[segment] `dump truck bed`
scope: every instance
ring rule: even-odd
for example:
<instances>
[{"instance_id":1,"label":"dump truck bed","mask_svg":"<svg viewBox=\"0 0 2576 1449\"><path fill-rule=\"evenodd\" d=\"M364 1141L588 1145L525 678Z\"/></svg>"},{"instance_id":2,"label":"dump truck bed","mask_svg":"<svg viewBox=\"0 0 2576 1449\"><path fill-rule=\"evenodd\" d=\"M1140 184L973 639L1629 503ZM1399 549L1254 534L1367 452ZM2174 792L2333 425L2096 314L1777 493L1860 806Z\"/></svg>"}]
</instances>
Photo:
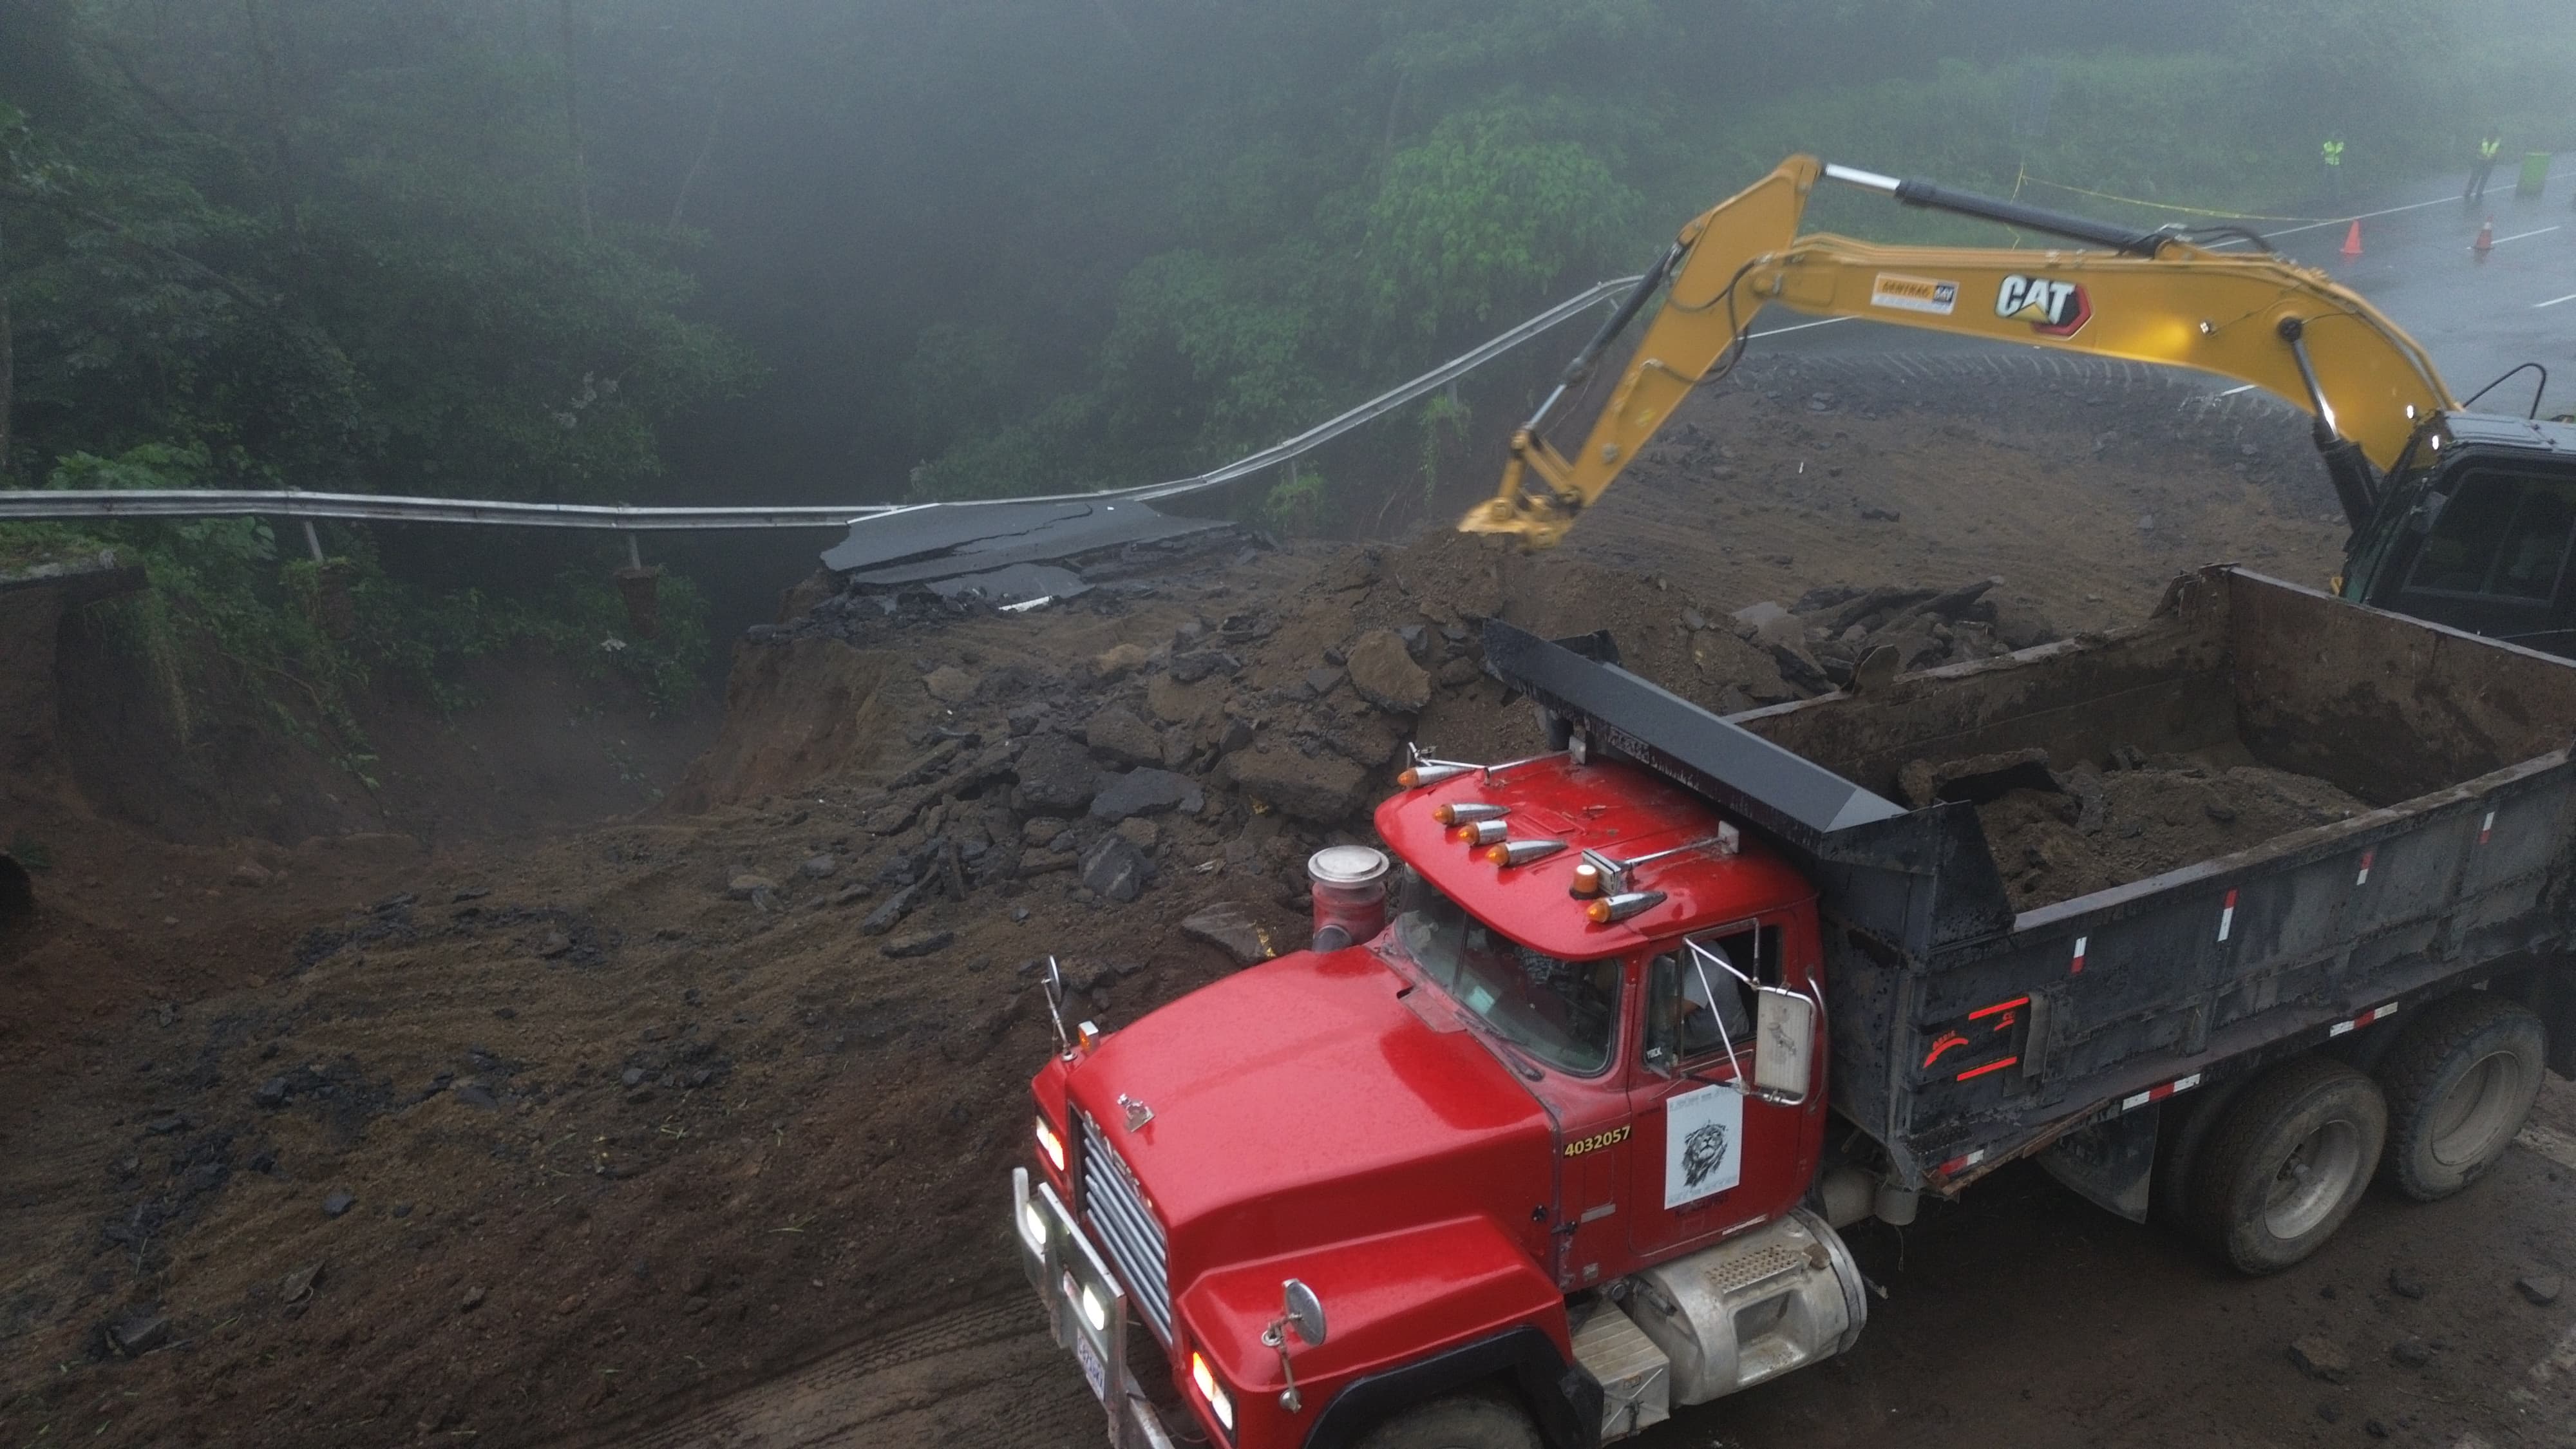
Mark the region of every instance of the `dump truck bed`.
<instances>
[{"instance_id":1,"label":"dump truck bed","mask_svg":"<svg viewBox=\"0 0 2576 1449\"><path fill-rule=\"evenodd\" d=\"M2160 1100L2214 1071L2324 1040L2391 1009L2562 949L2576 920L2576 664L2375 610L2231 567L2184 576L2145 625L1719 720L1635 677L1544 644L1487 643L1494 672L1594 739L1709 796L1814 873L1824 923L1835 1108L1882 1145L1899 1184L1948 1190L2083 1127ZM2017 913L1978 819L1976 797L2143 757L2228 759L2322 781L2358 801L2359 813L2249 840L2228 853ZM1907 800L1907 783L1941 786L1936 802Z\"/></svg>"}]
</instances>

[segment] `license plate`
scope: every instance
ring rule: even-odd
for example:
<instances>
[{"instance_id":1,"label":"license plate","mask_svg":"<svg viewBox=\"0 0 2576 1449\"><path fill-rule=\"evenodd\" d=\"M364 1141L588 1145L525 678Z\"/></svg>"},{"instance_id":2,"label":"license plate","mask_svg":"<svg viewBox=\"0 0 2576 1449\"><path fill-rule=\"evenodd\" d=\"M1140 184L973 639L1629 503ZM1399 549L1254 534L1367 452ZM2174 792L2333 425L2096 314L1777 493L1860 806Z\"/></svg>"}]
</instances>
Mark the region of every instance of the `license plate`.
<instances>
[{"instance_id":1,"label":"license plate","mask_svg":"<svg viewBox=\"0 0 2576 1449\"><path fill-rule=\"evenodd\" d=\"M1107 1395L1105 1367L1089 1340L1077 1329L1073 1342L1074 1351L1089 1385L1097 1398L1105 1404Z\"/></svg>"}]
</instances>

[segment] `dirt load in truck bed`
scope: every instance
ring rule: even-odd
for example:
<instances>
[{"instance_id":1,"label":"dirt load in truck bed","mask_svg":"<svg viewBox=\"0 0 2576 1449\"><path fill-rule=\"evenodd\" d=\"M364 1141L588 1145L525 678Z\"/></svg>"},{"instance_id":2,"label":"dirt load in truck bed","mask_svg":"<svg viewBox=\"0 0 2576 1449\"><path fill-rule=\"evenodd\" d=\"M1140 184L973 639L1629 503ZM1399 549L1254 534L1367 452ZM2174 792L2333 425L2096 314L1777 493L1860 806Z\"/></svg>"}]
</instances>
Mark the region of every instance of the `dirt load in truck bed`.
<instances>
[{"instance_id":1,"label":"dirt load in truck bed","mask_svg":"<svg viewBox=\"0 0 2576 1449\"><path fill-rule=\"evenodd\" d=\"M2099 770L2087 762L2064 774L2062 787L2017 787L1978 804L1978 816L2017 912L2149 878L2192 863L2232 853L2288 832L2351 817L2370 807L2324 780L2257 765L2203 763L2184 758L2139 760L2130 767Z\"/></svg>"}]
</instances>

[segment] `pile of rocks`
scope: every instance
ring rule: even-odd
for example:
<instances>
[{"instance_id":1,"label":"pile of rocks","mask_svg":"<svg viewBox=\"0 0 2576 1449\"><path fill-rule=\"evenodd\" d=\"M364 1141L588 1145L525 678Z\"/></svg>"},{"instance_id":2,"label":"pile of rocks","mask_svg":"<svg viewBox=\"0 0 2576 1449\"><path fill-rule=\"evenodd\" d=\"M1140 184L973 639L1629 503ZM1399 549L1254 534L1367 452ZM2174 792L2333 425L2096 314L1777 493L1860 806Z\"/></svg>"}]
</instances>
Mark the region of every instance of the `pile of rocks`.
<instances>
[{"instance_id":1,"label":"pile of rocks","mask_svg":"<svg viewBox=\"0 0 2576 1449\"><path fill-rule=\"evenodd\" d=\"M814 854L793 874L734 876L728 892L765 910L826 910L866 902L860 928L888 955L928 954L947 944L943 934L903 929L921 907L987 892L1010 899L1042 885L1091 904L1125 904L1178 874L1223 877L1233 891L1303 910L1305 858L1320 845L1366 838L1368 813L1385 792L1418 715L1440 692L1469 686L1480 677L1476 633L1463 621L1359 629L1331 646L1270 644L1282 621L1268 612L1185 622L1160 646L1124 643L1058 670L925 663L924 691L943 708L910 738L920 753L876 788L827 808L847 821L812 836ZM1189 932L1239 954L1282 944L1240 915Z\"/></svg>"}]
</instances>

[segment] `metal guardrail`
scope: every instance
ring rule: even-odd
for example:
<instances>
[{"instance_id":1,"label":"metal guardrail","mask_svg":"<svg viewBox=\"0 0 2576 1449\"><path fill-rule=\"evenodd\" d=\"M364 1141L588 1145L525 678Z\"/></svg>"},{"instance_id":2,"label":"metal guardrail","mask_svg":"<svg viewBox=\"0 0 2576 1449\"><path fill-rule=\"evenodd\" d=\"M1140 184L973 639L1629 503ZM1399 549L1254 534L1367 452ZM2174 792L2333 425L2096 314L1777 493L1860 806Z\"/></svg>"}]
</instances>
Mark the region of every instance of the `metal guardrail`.
<instances>
[{"instance_id":1,"label":"metal guardrail","mask_svg":"<svg viewBox=\"0 0 2576 1449\"><path fill-rule=\"evenodd\" d=\"M0 490L0 521L258 516L310 520L384 521L645 532L854 526L869 520L936 509L1101 499L1163 500L1222 486L1283 464L1465 376L1539 335L1636 285L1635 276L1603 282L1559 303L1446 363L1287 440L1207 472L1166 482L1082 493L908 504L687 507L552 504L279 490Z\"/></svg>"}]
</instances>

